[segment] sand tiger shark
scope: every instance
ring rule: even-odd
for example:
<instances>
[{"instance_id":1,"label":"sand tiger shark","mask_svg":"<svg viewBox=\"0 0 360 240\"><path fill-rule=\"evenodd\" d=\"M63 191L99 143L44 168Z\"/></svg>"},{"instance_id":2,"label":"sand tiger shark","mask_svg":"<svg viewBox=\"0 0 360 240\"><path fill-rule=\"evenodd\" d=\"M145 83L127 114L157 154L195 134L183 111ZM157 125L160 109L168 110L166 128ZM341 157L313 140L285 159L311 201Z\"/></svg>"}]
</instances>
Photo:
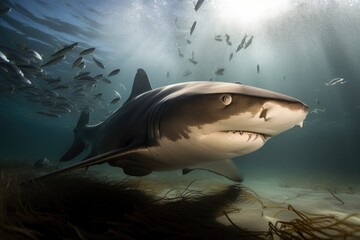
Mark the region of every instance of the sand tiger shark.
<instances>
[{"instance_id":1,"label":"sand tiger shark","mask_svg":"<svg viewBox=\"0 0 360 240\"><path fill-rule=\"evenodd\" d=\"M195 169L205 169L224 176L234 181L241 182L243 177L232 159L255 151L262 147L269 139L297 125L301 127L308 113L308 107L303 103L291 97L278 93L237 83L200 81L180 83L152 89L146 73L143 69L138 69L134 81L129 99L105 121L97 125L89 125L89 111L83 111L74 130L75 136L73 144L65 154L61 157L60 161L67 161L73 159L86 149L90 149L90 154L83 161L39 177L37 179L106 162L112 166L122 168L125 174L133 176L145 176L154 171L165 171L181 169L185 174Z\"/></svg>"}]
</instances>

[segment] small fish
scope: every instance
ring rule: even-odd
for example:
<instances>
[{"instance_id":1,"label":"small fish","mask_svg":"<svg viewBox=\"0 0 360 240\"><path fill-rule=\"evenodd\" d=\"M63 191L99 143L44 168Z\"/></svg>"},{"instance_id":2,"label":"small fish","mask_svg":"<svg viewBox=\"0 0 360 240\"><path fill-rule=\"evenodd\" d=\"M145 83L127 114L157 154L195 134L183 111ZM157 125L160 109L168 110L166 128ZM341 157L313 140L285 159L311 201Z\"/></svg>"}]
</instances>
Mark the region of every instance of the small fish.
<instances>
[{"instance_id":1,"label":"small fish","mask_svg":"<svg viewBox=\"0 0 360 240\"><path fill-rule=\"evenodd\" d=\"M192 58L188 60L190 61L188 62L190 62L195 65L198 63L197 61Z\"/></svg>"},{"instance_id":2,"label":"small fish","mask_svg":"<svg viewBox=\"0 0 360 240\"><path fill-rule=\"evenodd\" d=\"M7 7L3 9L0 9L0 16L1 16L8 14L11 10L11 8Z\"/></svg>"},{"instance_id":3,"label":"small fish","mask_svg":"<svg viewBox=\"0 0 360 240\"><path fill-rule=\"evenodd\" d=\"M9 61L5 54L4 53L0 51L0 61L9 62Z\"/></svg>"},{"instance_id":4,"label":"small fish","mask_svg":"<svg viewBox=\"0 0 360 240\"><path fill-rule=\"evenodd\" d=\"M226 41L227 45L232 46L232 42L230 41Z\"/></svg>"},{"instance_id":5,"label":"small fish","mask_svg":"<svg viewBox=\"0 0 360 240\"><path fill-rule=\"evenodd\" d=\"M82 77L90 75L90 72L82 72L77 75L73 77L73 78L77 80L78 79Z\"/></svg>"},{"instance_id":6,"label":"small fish","mask_svg":"<svg viewBox=\"0 0 360 240\"><path fill-rule=\"evenodd\" d=\"M108 74L108 78L109 77L116 75L120 72L120 69L116 69L112 71Z\"/></svg>"},{"instance_id":7,"label":"small fish","mask_svg":"<svg viewBox=\"0 0 360 240\"><path fill-rule=\"evenodd\" d=\"M24 77L24 75L20 68L18 67L14 64L10 62L4 62L6 61L2 62L0 60L0 67L1 67L7 70L7 72L8 72L13 75L17 77Z\"/></svg>"},{"instance_id":8,"label":"small fish","mask_svg":"<svg viewBox=\"0 0 360 240\"><path fill-rule=\"evenodd\" d=\"M80 93L84 91L84 88L80 88L76 90L72 93L75 94Z\"/></svg>"},{"instance_id":9,"label":"small fish","mask_svg":"<svg viewBox=\"0 0 360 240\"><path fill-rule=\"evenodd\" d=\"M224 72L225 68L219 68L214 71L214 75L215 75L219 76L224 74Z\"/></svg>"},{"instance_id":10,"label":"small fish","mask_svg":"<svg viewBox=\"0 0 360 240\"><path fill-rule=\"evenodd\" d=\"M215 41L222 42L222 38L221 35L216 35L215 37Z\"/></svg>"},{"instance_id":11,"label":"small fish","mask_svg":"<svg viewBox=\"0 0 360 240\"><path fill-rule=\"evenodd\" d=\"M231 61L233 57L233 53L231 53L229 57L229 61Z\"/></svg>"},{"instance_id":12,"label":"small fish","mask_svg":"<svg viewBox=\"0 0 360 240\"><path fill-rule=\"evenodd\" d=\"M331 82L325 83L325 85L330 86L337 85L335 84L341 83L341 85L343 81L344 83L344 78L343 78L337 77L339 78L335 78L331 80L329 81Z\"/></svg>"},{"instance_id":13,"label":"small fish","mask_svg":"<svg viewBox=\"0 0 360 240\"><path fill-rule=\"evenodd\" d=\"M230 36L229 35L225 33L224 37L225 35L225 39L227 42L230 41Z\"/></svg>"},{"instance_id":14,"label":"small fish","mask_svg":"<svg viewBox=\"0 0 360 240\"><path fill-rule=\"evenodd\" d=\"M101 78L102 81L106 83L111 84L112 83L109 79L105 78Z\"/></svg>"},{"instance_id":15,"label":"small fish","mask_svg":"<svg viewBox=\"0 0 360 240\"><path fill-rule=\"evenodd\" d=\"M315 99L317 100L315 100L318 106L320 105L320 102L318 98Z\"/></svg>"},{"instance_id":16,"label":"small fish","mask_svg":"<svg viewBox=\"0 0 360 240\"><path fill-rule=\"evenodd\" d=\"M186 39L187 44L191 44L191 41L188 39Z\"/></svg>"},{"instance_id":17,"label":"small fish","mask_svg":"<svg viewBox=\"0 0 360 240\"><path fill-rule=\"evenodd\" d=\"M97 93L99 94L95 94L94 97L96 99L100 98L100 96L101 98L103 94L101 93Z\"/></svg>"},{"instance_id":18,"label":"small fish","mask_svg":"<svg viewBox=\"0 0 360 240\"><path fill-rule=\"evenodd\" d=\"M178 47L177 52L178 50L178 54L180 57L184 57L184 56L180 49Z\"/></svg>"},{"instance_id":19,"label":"small fish","mask_svg":"<svg viewBox=\"0 0 360 240\"><path fill-rule=\"evenodd\" d=\"M239 44L236 50L236 52L239 52L241 50L243 46L240 44Z\"/></svg>"},{"instance_id":20,"label":"small fish","mask_svg":"<svg viewBox=\"0 0 360 240\"><path fill-rule=\"evenodd\" d=\"M196 25L196 21L195 20L191 27L190 31L190 35L192 35L192 34L195 29Z\"/></svg>"},{"instance_id":21,"label":"small fish","mask_svg":"<svg viewBox=\"0 0 360 240\"><path fill-rule=\"evenodd\" d=\"M45 63L46 64L41 65L41 67L44 67L54 65L58 63L63 61L66 57L66 55L62 55L57 57L53 59L52 59Z\"/></svg>"},{"instance_id":22,"label":"small fish","mask_svg":"<svg viewBox=\"0 0 360 240\"><path fill-rule=\"evenodd\" d=\"M78 46L78 43L76 42L70 45L66 46L63 48L59 50L50 56L53 56L51 57L57 56L64 55L73 50Z\"/></svg>"},{"instance_id":23,"label":"small fish","mask_svg":"<svg viewBox=\"0 0 360 240\"><path fill-rule=\"evenodd\" d=\"M257 65L257 72L259 75L260 72L260 68L258 63Z\"/></svg>"},{"instance_id":24,"label":"small fish","mask_svg":"<svg viewBox=\"0 0 360 240\"><path fill-rule=\"evenodd\" d=\"M37 52L34 50L30 49L26 49L26 52L31 56L36 59L40 61L41 61L43 60L41 55Z\"/></svg>"},{"instance_id":25,"label":"small fish","mask_svg":"<svg viewBox=\"0 0 360 240\"><path fill-rule=\"evenodd\" d=\"M27 72L31 72L42 73L44 72L43 69L40 68L36 66L28 64L18 64L17 66L23 71Z\"/></svg>"},{"instance_id":26,"label":"small fish","mask_svg":"<svg viewBox=\"0 0 360 240\"><path fill-rule=\"evenodd\" d=\"M82 57L78 57L74 62L72 66L72 68L77 67L81 64L80 63L84 62L83 61L83 58Z\"/></svg>"},{"instance_id":27,"label":"small fish","mask_svg":"<svg viewBox=\"0 0 360 240\"><path fill-rule=\"evenodd\" d=\"M244 45L246 41L247 36L246 34L239 45L240 46L242 47L240 48L244 47Z\"/></svg>"},{"instance_id":28,"label":"small fish","mask_svg":"<svg viewBox=\"0 0 360 240\"><path fill-rule=\"evenodd\" d=\"M35 113L40 114L42 115L56 118L60 118L61 116L57 114L47 112L39 111Z\"/></svg>"},{"instance_id":29,"label":"small fish","mask_svg":"<svg viewBox=\"0 0 360 240\"><path fill-rule=\"evenodd\" d=\"M99 79L103 78L103 74L99 74L95 76L94 79L97 80L101 80Z\"/></svg>"},{"instance_id":30,"label":"small fish","mask_svg":"<svg viewBox=\"0 0 360 240\"><path fill-rule=\"evenodd\" d=\"M93 47L91 48L86 49L79 53L80 56L81 54L81 56L89 54L95 51L96 48Z\"/></svg>"},{"instance_id":31,"label":"small fish","mask_svg":"<svg viewBox=\"0 0 360 240\"><path fill-rule=\"evenodd\" d=\"M244 49L248 48L252 42L252 40L254 36L251 36L248 42L245 44Z\"/></svg>"},{"instance_id":32,"label":"small fish","mask_svg":"<svg viewBox=\"0 0 360 240\"><path fill-rule=\"evenodd\" d=\"M167 78L171 77L170 76L170 73L168 71L167 73Z\"/></svg>"},{"instance_id":33,"label":"small fish","mask_svg":"<svg viewBox=\"0 0 360 240\"><path fill-rule=\"evenodd\" d=\"M79 78L76 78L76 80L85 81L96 82L96 81L93 77L89 76L83 76Z\"/></svg>"},{"instance_id":34,"label":"small fish","mask_svg":"<svg viewBox=\"0 0 360 240\"><path fill-rule=\"evenodd\" d=\"M92 57L93 60L97 66L103 69L105 69L105 67L103 63L96 59L97 58Z\"/></svg>"},{"instance_id":35,"label":"small fish","mask_svg":"<svg viewBox=\"0 0 360 240\"><path fill-rule=\"evenodd\" d=\"M109 103L111 104L115 104L119 102L121 98L119 97L115 98Z\"/></svg>"},{"instance_id":36,"label":"small fish","mask_svg":"<svg viewBox=\"0 0 360 240\"><path fill-rule=\"evenodd\" d=\"M198 0L195 6L194 10L196 11L201 7L204 2L204 0Z\"/></svg>"}]
</instances>

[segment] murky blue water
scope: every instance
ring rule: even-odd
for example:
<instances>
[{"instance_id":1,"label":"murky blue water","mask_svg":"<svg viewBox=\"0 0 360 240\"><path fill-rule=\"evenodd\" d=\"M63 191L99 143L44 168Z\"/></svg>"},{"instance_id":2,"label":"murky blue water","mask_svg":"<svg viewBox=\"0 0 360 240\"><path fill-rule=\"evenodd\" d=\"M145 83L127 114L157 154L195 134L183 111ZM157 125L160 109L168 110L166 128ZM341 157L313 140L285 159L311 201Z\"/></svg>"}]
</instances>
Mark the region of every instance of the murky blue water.
<instances>
[{"instance_id":1,"label":"murky blue water","mask_svg":"<svg viewBox=\"0 0 360 240\"><path fill-rule=\"evenodd\" d=\"M360 16L360 3L354 0L300 1L274 1L271 5L265 1L231 1L209 0L195 13L193 1L167 1L163 0L141 1L45 1L41 0L15 1L1 1L0 9L11 8L10 12L0 16L0 50L4 52L14 50L18 56L26 56L26 49L33 49L42 56L43 62L32 59L30 63L38 67L49 60L51 55L65 46L78 42L78 47L66 55L65 60L50 66L43 67L45 74L24 73L32 83L30 88L24 87L21 83L11 80L8 74L2 70L0 77L0 158L4 161L34 161L45 156L55 162L72 143L74 128L82 107L90 104L92 109L91 122L97 124L122 105L129 95L134 75L139 67L145 69L154 88L179 82L212 80L230 82L238 82L279 92L295 97L310 106L312 111L308 116L302 129L296 127L272 139L261 149L251 154L238 158L236 162L247 179L253 176L287 176L308 177L326 176L351 181L360 175L359 151L360 135ZM81 71L90 71L92 76L100 74L108 75L111 71L118 68L122 71L118 74L108 78L111 83L100 80L94 85L86 83L79 87L73 77ZM66 107L70 112L53 113L61 117L46 116L38 112L49 113L52 103L45 103L50 93L45 91L51 91L62 101L71 105ZM93 53L84 56L85 70L71 67L81 51L91 47L97 48ZM246 49L235 50L245 35L254 36L252 44ZM61 77L61 85L68 86L61 89L55 89L59 84L50 84L44 79ZM217 76L212 73L219 67L226 68L223 76ZM106 65L104 70L95 64L91 55ZM327 85L333 78L344 78L340 83ZM194 21L198 22L191 37L189 32ZM73 92L84 87L83 93L78 96ZM112 100L118 96L122 99L117 103L111 104ZM222 42L215 40L215 35L221 35ZM191 63L192 53L198 64ZM225 33L230 37L228 44L225 39ZM185 56L180 58L179 51ZM234 57L229 61L231 52Z\"/></svg>"}]
</instances>

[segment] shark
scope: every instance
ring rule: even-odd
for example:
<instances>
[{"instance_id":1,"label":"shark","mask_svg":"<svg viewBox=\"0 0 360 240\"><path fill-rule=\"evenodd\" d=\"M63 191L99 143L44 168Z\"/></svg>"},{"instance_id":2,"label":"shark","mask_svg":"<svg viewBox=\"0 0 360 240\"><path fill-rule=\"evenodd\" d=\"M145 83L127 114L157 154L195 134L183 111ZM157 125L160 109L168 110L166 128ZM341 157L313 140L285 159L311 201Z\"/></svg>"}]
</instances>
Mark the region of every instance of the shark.
<instances>
[{"instance_id":1,"label":"shark","mask_svg":"<svg viewBox=\"0 0 360 240\"><path fill-rule=\"evenodd\" d=\"M59 160L63 162L71 160L75 158L87 148L89 155L84 160L35 178L39 179L82 168L86 168L94 165L106 163L112 166L121 168L125 174L132 176L144 176L156 171L182 170L183 175L197 169L203 169L219 174L237 182L243 181L243 177L233 159L257 150L273 137L295 126L302 127L309 110L308 106L295 98L279 93L238 83L201 81L179 83L152 89L146 72L142 69L138 69L135 76L130 96L125 103L102 123L95 125L89 125L89 108L81 113L74 133L74 142Z\"/></svg>"}]
</instances>

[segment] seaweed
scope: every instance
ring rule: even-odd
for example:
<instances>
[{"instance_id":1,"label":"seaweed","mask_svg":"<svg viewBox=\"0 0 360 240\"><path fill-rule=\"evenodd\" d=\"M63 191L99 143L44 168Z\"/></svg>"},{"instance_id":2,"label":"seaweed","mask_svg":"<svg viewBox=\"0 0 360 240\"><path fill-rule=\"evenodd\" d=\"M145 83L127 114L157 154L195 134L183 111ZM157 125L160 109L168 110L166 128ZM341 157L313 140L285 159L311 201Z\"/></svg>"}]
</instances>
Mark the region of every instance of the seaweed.
<instances>
[{"instance_id":1,"label":"seaweed","mask_svg":"<svg viewBox=\"0 0 360 240\"><path fill-rule=\"evenodd\" d=\"M343 201L332 192L330 188L327 188L328 190L334 198L340 202L344 205L346 203Z\"/></svg>"},{"instance_id":2,"label":"seaweed","mask_svg":"<svg viewBox=\"0 0 360 240\"><path fill-rule=\"evenodd\" d=\"M294 212L297 217L291 221L276 221L276 223L269 222L269 232L268 234L273 240L275 235L283 239L292 239L296 240L313 239L323 240L342 239L346 239L352 237L360 237L360 225L350 220L352 218L360 216L360 214L351 214L341 219L331 215L313 214L302 212L295 209L292 205L288 205L288 210Z\"/></svg>"}]
</instances>

